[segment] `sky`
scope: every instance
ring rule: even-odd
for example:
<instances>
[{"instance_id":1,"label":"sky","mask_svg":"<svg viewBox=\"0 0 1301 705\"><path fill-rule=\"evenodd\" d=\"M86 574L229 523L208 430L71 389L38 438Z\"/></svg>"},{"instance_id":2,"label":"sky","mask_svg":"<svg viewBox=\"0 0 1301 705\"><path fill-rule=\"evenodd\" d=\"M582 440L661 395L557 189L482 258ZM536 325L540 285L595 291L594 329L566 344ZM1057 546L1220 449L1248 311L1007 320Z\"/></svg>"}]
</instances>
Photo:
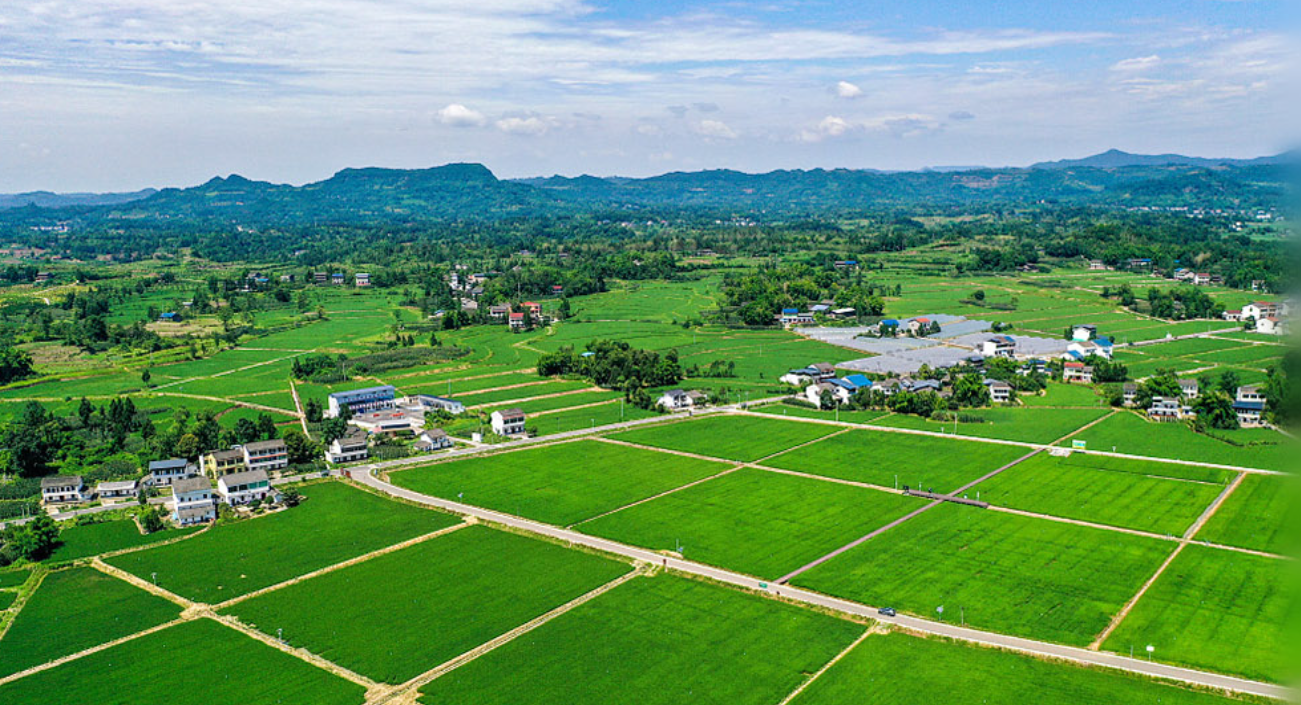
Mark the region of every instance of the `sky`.
<instances>
[{"instance_id":1,"label":"sky","mask_svg":"<svg viewBox=\"0 0 1301 705\"><path fill-rule=\"evenodd\" d=\"M452 162L482 162L502 178L562 174L645 176L675 170L827 168L917 169L929 166L1020 165L1117 149L1136 152L1245 157L1276 153L1296 145L1296 5L1290 0L1036 0L887 2L875 0L198 0L3 0L0 4L0 191L113 191L193 185L227 173L294 185L323 179L344 167L420 168Z\"/></svg>"}]
</instances>

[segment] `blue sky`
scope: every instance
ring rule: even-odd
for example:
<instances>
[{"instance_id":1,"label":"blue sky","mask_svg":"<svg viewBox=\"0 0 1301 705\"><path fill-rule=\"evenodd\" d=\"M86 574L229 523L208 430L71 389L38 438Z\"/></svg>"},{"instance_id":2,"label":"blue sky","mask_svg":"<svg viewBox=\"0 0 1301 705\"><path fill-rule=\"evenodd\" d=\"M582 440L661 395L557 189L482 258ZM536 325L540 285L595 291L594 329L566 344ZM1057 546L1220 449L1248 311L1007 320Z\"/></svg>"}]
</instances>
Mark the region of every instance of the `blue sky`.
<instances>
[{"instance_id":1,"label":"blue sky","mask_svg":"<svg viewBox=\"0 0 1301 705\"><path fill-rule=\"evenodd\" d=\"M1141 2L744 1L444 0L7 0L0 4L0 190L117 190L198 183L222 173L296 184L320 179L345 166L422 167L454 161L481 161L503 177L562 174L633 175L722 167L751 171L821 167L904 169L951 165L1018 165L1115 149L1251 157L1294 145L1295 7L1289 0L1148 0Z\"/></svg>"}]
</instances>

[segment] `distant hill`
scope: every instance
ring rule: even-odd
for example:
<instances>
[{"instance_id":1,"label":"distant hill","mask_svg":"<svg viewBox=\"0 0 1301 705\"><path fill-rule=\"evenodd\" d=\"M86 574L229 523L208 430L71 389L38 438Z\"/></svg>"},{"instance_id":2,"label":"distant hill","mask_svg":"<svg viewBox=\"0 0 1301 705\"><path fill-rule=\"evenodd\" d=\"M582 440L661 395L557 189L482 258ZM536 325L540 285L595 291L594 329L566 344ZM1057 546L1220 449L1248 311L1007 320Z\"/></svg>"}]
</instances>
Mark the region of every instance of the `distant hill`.
<instances>
[{"instance_id":1,"label":"distant hill","mask_svg":"<svg viewBox=\"0 0 1301 705\"><path fill-rule=\"evenodd\" d=\"M1085 167L1106 169L1145 166L1151 167L1170 166L1190 166L1207 168L1216 167L1236 167L1278 165L1296 161L1299 155L1295 152L1286 152L1281 154L1248 159L1228 158L1212 158L1194 157L1177 154L1146 155L1130 153L1116 149L1112 149L1102 153L1079 159L1068 159L1036 163L1031 166L1032 169L1064 169Z\"/></svg>"},{"instance_id":2,"label":"distant hill","mask_svg":"<svg viewBox=\"0 0 1301 705\"><path fill-rule=\"evenodd\" d=\"M83 227L110 226L128 222L137 227L268 227L338 223L400 225L434 221L479 220L588 213L692 210L718 216L741 213L774 218L828 216L882 209L914 211L1056 204L1102 206L1274 207L1281 204L1292 166L1282 157L1213 164L1174 164L1169 156L1137 156L1113 151L1066 166L889 172L843 169L781 170L758 174L727 170L669 173L647 178L580 176L501 180L482 164L456 164L413 170L374 168L344 169L325 180L300 186L274 184L233 175L188 188L169 188L134 199L123 193L115 203L54 201L50 206L30 198L20 206L0 211L0 226L24 227L66 220Z\"/></svg>"},{"instance_id":3,"label":"distant hill","mask_svg":"<svg viewBox=\"0 0 1301 705\"><path fill-rule=\"evenodd\" d=\"M115 205L143 199L157 193L157 189L149 188L143 190L125 193L70 193L60 194L47 191L40 191L12 194L0 194L0 210L23 207L33 205L43 208L57 208L73 206L88 206Z\"/></svg>"}]
</instances>

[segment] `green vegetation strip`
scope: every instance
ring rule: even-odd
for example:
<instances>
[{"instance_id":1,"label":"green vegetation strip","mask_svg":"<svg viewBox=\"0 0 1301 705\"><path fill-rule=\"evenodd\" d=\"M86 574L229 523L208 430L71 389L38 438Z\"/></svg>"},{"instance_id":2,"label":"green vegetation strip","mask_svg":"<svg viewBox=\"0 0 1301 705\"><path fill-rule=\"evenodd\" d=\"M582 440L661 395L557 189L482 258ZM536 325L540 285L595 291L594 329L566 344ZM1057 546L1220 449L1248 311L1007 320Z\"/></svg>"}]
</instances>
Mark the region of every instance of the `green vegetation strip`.
<instances>
[{"instance_id":1,"label":"green vegetation strip","mask_svg":"<svg viewBox=\"0 0 1301 705\"><path fill-rule=\"evenodd\" d=\"M1246 429L1214 432L1227 440L1196 432L1183 423L1150 422L1132 413L1120 413L1076 435L1072 439L1085 440L1090 450L1111 451L1136 455L1264 469L1278 469L1290 467L1295 450L1283 435L1267 429ZM1070 445L1071 440L1065 440L1062 445Z\"/></svg>"},{"instance_id":2,"label":"green vegetation strip","mask_svg":"<svg viewBox=\"0 0 1301 705\"><path fill-rule=\"evenodd\" d=\"M1110 410L1098 408L1000 408L964 410L963 417L979 418L982 422L938 422L916 416L897 414L874 423L881 426L947 433L955 435L1034 443L1050 443L1104 416Z\"/></svg>"},{"instance_id":3,"label":"green vegetation strip","mask_svg":"<svg viewBox=\"0 0 1301 705\"><path fill-rule=\"evenodd\" d=\"M380 682L401 683L632 570L628 565L543 542L482 527L471 527L241 602L228 611L268 634L282 634L286 641Z\"/></svg>"},{"instance_id":4,"label":"green vegetation strip","mask_svg":"<svg viewBox=\"0 0 1301 705\"><path fill-rule=\"evenodd\" d=\"M610 436L617 440L744 462L751 462L833 433L839 429L828 425L803 422L790 422L753 416L719 415L696 420L637 429Z\"/></svg>"},{"instance_id":5,"label":"green vegetation strip","mask_svg":"<svg viewBox=\"0 0 1301 705\"><path fill-rule=\"evenodd\" d=\"M479 702L510 703L517 705L571 705L575 703L621 702L642 705L678 705L691 702L726 703L730 705L770 705L777 702L861 634L864 627L782 603L671 576L636 579L443 676L423 688L421 702L431 705Z\"/></svg>"},{"instance_id":6,"label":"green vegetation strip","mask_svg":"<svg viewBox=\"0 0 1301 705\"><path fill-rule=\"evenodd\" d=\"M1045 705L1068 705L1116 703L1160 703L1164 705L1225 705L1235 701L1209 693L1204 693L1122 672L1088 668L1064 662L1053 662L1003 651L933 638L918 638L899 633L870 636L825 673L794 700L791 705L934 705L938 698L946 705L987 705L991 703L1037 703Z\"/></svg>"},{"instance_id":7,"label":"green vegetation strip","mask_svg":"<svg viewBox=\"0 0 1301 705\"><path fill-rule=\"evenodd\" d=\"M185 541L110 558L108 562L146 580L154 580L161 587L188 598L209 603L220 602L457 523L456 517L391 501L341 483L323 483L304 488L303 495L307 498L300 506L268 516L221 525Z\"/></svg>"},{"instance_id":8,"label":"green vegetation strip","mask_svg":"<svg viewBox=\"0 0 1301 705\"><path fill-rule=\"evenodd\" d=\"M362 705L365 689L205 618L181 624L16 681L0 687L0 702L13 703L57 702L61 705L128 705L153 702L174 705L237 705L287 703L319 705Z\"/></svg>"},{"instance_id":9,"label":"green vegetation strip","mask_svg":"<svg viewBox=\"0 0 1301 705\"><path fill-rule=\"evenodd\" d=\"M0 572L0 589L7 588L14 588L23 585L31 575L31 571L26 569L19 569L4 572Z\"/></svg>"},{"instance_id":10,"label":"green vegetation strip","mask_svg":"<svg viewBox=\"0 0 1301 705\"><path fill-rule=\"evenodd\" d=\"M961 620L974 627L1073 645L1087 645L1148 579L1174 547L1167 541L954 505L942 505L920 515L795 578L795 584L876 606L891 606L919 616L953 622Z\"/></svg>"},{"instance_id":11,"label":"green vegetation strip","mask_svg":"<svg viewBox=\"0 0 1301 705\"><path fill-rule=\"evenodd\" d=\"M1140 656L1150 644L1156 660L1276 682L1293 675L1296 617L1293 607L1294 566L1287 561L1190 544L1171 564L1102 646L1108 650L1129 654L1131 646Z\"/></svg>"},{"instance_id":12,"label":"green vegetation strip","mask_svg":"<svg viewBox=\"0 0 1301 705\"><path fill-rule=\"evenodd\" d=\"M452 499L558 525L568 525L726 470L727 464L590 440L584 440L461 460L391 473L391 480L396 485L422 493Z\"/></svg>"},{"instance_id":13,"label":"green vegetation strip","mask_svg":"<svg viewBox=\"0 0 1301 705\"><path fill-rule=\"evenodd\" d=\"M895 433L856 430L837 435L765 460L763 465L888 487L907 485L940 492L950 492L1029 452L1024 447Z\"/></svg>"},{"instance_id":14,"label":"green vegetation strip","mask_svg":"<svg viewBox=\"0 0 1301 705\"><path fill-rule=\"evenodd\" d=\"M776 578L830 552L923 505L921 500L877 490L747 468L583 524L577 527L584 532L656 550L673 550L683 546L685 557L761 577Z\"/></svg>"},{"instance_id":15,"label":"green vegetation strip","mask_svg":"<svg viewBox=\"0 0 1301 705\"><path fill-rule=\"evenodd\" d=\"M179 616L179 606L91 568L74 568L48 574L20 611L0 644L0 676L5 676L162 624ZM0 702L34 702L1 698Z\"/></svg>"}]
</instances>

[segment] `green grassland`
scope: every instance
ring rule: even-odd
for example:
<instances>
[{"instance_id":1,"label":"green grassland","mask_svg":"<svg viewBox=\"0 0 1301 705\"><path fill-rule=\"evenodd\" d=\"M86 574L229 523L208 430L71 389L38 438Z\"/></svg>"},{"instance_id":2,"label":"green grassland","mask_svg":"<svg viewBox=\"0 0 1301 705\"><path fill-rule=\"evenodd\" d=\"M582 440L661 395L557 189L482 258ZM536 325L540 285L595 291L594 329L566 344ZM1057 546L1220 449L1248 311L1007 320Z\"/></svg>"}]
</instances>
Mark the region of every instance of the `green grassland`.
<instances>
[{"instance_id":1,"label":"green grassland","mask_svg":"<svg viewBox=\"0 0 1301 705\"><path fill-rule=\"evenodd\" d=\"M1111 617L1133 595L1173 549L1173 544L1155 539L954 505L940 505L793 579L798 585L877 606L889 605L919 616L935 618L937 607L945 607L944 619L955 621L964 610L968 626L1074 645L1085 645L1108 625Z\"/></svg>"},{"instance_id":2,"label":"green grassland","mask_svg":"<svg viewBox=\"0 0 1301 705\"><path fill-rule=\"evenodd\" d=\"M510 388L484 391L474 393L457 395L456 399L468 407L492 404L509 400L524 399L591 388L591 384L587 381L553 380L530 385Z\"/></svg>"},{"instance_id":3,"label":"green grassland","mask_svg":"<svg viewBox=\"0 0 1301 705\"><path fill-rule=\"evenodd\" d=\"M365 689L208 619L201 619L181 624L88 656L80 660L0 686L0 702L13 703L57 702L61 705L132 705L162 701L174 705L269 705L275 703L298 703L316 705L362 705Z\"/></svg>"},{"instance_id":4,"label":"green grassland","mask_svg":"<svg viewBox=\"0 0 1301 705\"><path fill-rule=\"evenodd\" d=\"M13 591L4 590L6 591L0 591L0 611L6 610L17 600L17 593Z\"/></svg>"},{"instance_id":5,"label":"green grassland","mask_svg":"<svg viewBox=\"0 0 1301 705\"><path fill-rule=\"evenodd\" d=\"M281 628L286 641L380 682L401 683L632 570L628 565L529 538L473 526L239 603L228 611L266 633L275 634Z\"/></svg>"},{"instance_id":6,"label":"green grassland","mask_svg":"<svg viewBox=\"0 0 1301 705\"><path fill-rule=\"evenodd\" d=\"M1109 413L1108 409L1094 408L1022 408L1008 407L963 411L964 416L974 416L984 420L978 423L938 422L918 416L897 414L873 422L881 426L938 432L1002 440L1036 443L1050 443Z\"/></svg>"},{"instance_id":7,"label":"green grassland","mask_svg":"<svg viewBox=\"0 0 1301 705\"><path fill-rule=\"evenodd\" d=\"M1241 675L1249 678L1276 681L1292 675L1295 630L1291 584L1293 567L1288 561L1189 544L1146 593L1103 645L1108 650L1127 653L1132 645L1140 653L1148 644L1153 645L1156 660Z\"/></svg>"},{"instance_id":8,"label":"green grassland","mask_svg":"<svg viewBox=\"0 0 1301 705\"><path fill-rule=\"evenodd\" d=\"M1044 395L1030 394L1019 394L1018 399L1022 405L1029 407L1039 407L1048 406L1071 407L1075 406L1096 407L1105 406L1105 401L1094 388L1085 385L1058 383L1049 383Z\"/></svg>"},{"instance_id":9,"label":"green grassland","mask_svg":"<svg viewBox=\"0 0 1301 705\"><path fill-rule=\"evenodd\" d=\"M1298 493L1297 480L1292 477L1248 475L1237 489L1230 495L1194 538L1199 540L1280 554L1291 554L1296 545Z\"/></svg>"},{"instance_id":10,"label":"green grassland","mask_svg":"<svg viewBox=\"0 0 1301 705\"><path fill-rule=\"evenodd\" d=\"M51 562L69 561L102 554L107 552L136 547L171 539L190 534L197 530L193 528L166 530L146 535L141 534L134 521L127 519L64 528L59 535L60 543L55 549L50 557Z\"/></svg>"},{"instance_id":11,"label":"green grassland","mask_svg":"<svg viewBox=\"0 0 1301 705\"><path fill-rule=\"evenodd\" d=\"M421 701L427 705L479 702L510 703L517 705L571 705L575 703L623 702L641 705L679 705L690 702L765 705L777 702L861 634L864 627L785 604L671 576L636 579L569 612L423 687Z\"/></svg>"},{"instance_id":12,"label":"green grassland","mask_svg":"<svg viewBox=\"0 0 1301 705\"><path fill-rule=\"evenodd\" d=\"M460 460L395 472L390 475L392 483L419 492L451 499L559 525L571 524L723 471L727 464L590 440L585 440Z\"/></svg>"},{"instance_id":13,"label":"green grassland","mask_svg":"<svg viewBox=\"0 0 1301 705\"><path fill-rule=\"evenodd\" d=\"M1045 705L1110 705L1118 703L1160 703L1164 705L1222 705L1235 701L1209 693L1204 693L1122 672L1088 668L1064 662L1054 662L959 642L894 633L869 636L791 702L797 705L933 705L939 696L945 705L974 705L1035 703Z\"/></svg>"},{"instance_id":14,"label":"green grassland","mask_svg":"<svg viewBox=\"0 0 1301 705\"><path fill-rule=\"evenodd\" d=\"M48 573L23 607L0 643L0 676L8 675L119 638L162 624L180 615L179 606L91 568L75 568Z\"/></svg>"},{"instance_id":15,"label":"green grassland","mask_svg":"<svg viewBox=\"0 0 1301 705\"><path fill-rule=\"evenodd\" d=\"M1088 456L1076 454L1066 457L1054 457L1042 453L974 487L982 500L995 505L1078 520L1175 536L1181 536L1225 488L1221 485L1142 475L1137 473L1090 467Z\"/></svg>"},{"instance_id":16,"label":"green grassland","mask_svg":"<svg viewBox=\"0 0 1301 705\"><path fill-rule=\"evenodd\" d=\"M701 310L714 307L718 278L710 278L688 282L645 281L641 282L619 282L608 292L571 298L572 314L576 320L616 320L661 321L685 320L698 316Z\"/></svg>"},{"instance_id":17,"label":"green grassland","mask_svg":"<svg viewBox=\"0 0 1301 705\"><path fill-rule=\"evenodd\" d=\"M156 581L159 586L193 600L216 603L457 523L453 516L398 503L337 482L318 484L302 489L306 499L300 506L264 517L218 526L184 541L109 558L109 563L143 578Z\"/></svg>"},{"instance_id":18,"label":"green grassland","mask_svg":"<svg viewBox=\"0 0 1301 705\"><path fill-rule=\"evenodd\" d=\"M1086 451L1073 451L1069 463L1095 469L1132 473L1147 476L1188 480L1212 484L1225 485L1237 475L1235 471L1219 468L1197 466L1174 462L1108 456ZM1099 451L1108 449L1097 448Z\"/></svg>"},{"instance_id":19,"label":"green grassland","mask_svg":"<svg viewBox=\"0 0 1301 705\"><path fill-rule=\"evenodd\" d=\"M1153 457L1202 462L1266 469L1283 469L1289 467L1295 451L1281 434L1267 429L1246 429L1216 432L1243 445L1235 445L1204 434L1196 433L1185 424L1152 422L1130 413L1118 413L1072 438L1086 441L1090 449ZM1061 445L1069 445L1072 440L1065 440Z\"/></svg>"},{"instance_id":20,"label":"green grassland","mask_svg":"<svg viewBox=\"0 0 1301 705\"><path fill-rule=\"evenodd\" d=\"M673 550L681 545L687 558L754 575L774 579L832 551L923 505L921 500L865 488L748 468L579 525L580 531L656 550Z\"/></svg>"},{"instance_id":21,"label":"green grassland","mask_svg":"<svg viewBox=\"0 0 1301 705\"><path fill-rule=\"evenodd\" d=\"M833 433L839 429L829 425L799 422L791 422L753 416L726 415L636 429L616 434L610 437L617 440L744 462L751 462Z\"/></svg>"},{"instance_id":22,"label":"green grassland","mask_svg":"<svg viewBox=\"0 0 1301 705\"><path fill-rule=\"evenodd\" d=\"M860 430L855 430L830 437L765 460L766 466L889 487L908 485L943 492L950 492L1026 454L1030 450L1023 447L907 434Z\"/></svg>"}]
</instances>

